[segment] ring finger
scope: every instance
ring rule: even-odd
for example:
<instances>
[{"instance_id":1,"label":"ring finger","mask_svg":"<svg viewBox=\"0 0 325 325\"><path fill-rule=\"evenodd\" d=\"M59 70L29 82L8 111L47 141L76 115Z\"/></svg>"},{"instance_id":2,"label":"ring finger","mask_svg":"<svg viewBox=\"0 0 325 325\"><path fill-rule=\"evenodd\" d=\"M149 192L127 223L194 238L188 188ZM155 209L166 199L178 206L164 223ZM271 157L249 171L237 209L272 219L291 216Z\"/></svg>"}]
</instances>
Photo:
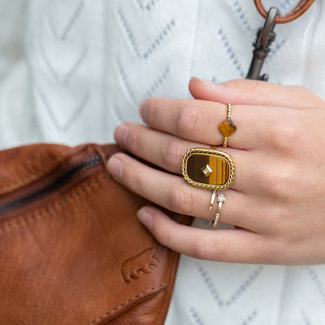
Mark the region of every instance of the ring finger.
<instances>
[{"instance_id":1,"label":"ring finger","mask_svg":"<svg viewBox=\"0 0 325 325\"><path fill-rule=\"evenodd\" d=\"M216 212L216 204L210 213L209 208L211 197L211 191L192 187L185 183L182 177L166 173L147 166L125 154L119 153L110 158L108 165L108 169L111 175L119 182L135 193L167 209L175 212L205 219L214 220ZM232 189L229 189L225 192L226 196L226 201L221 211L220 221L231 224L257 232L262 232L266 227L264 218L259 218L259 222L256 222L256 216L259 212L259 208L260 204L256 204L256 200Z\"/></svg>"},{"instance_id":2,"label":"ring finger","mask_svg":"<svg viewBox=\"0 0 325 325\"><path fill-rule=\"evenodd\" d=\"M189 149L196 148L211 148L207 145L203 145L198 143L182 140L172 135L166 134L135 123L125 123L116 130L115 137L118 144L129 152L144 160L171 172L177 174L181 174L182 158ZM255 177L256 169L249 168L257 158L254 154L248 155L248 150L240 150L227 148L227 153L233 155L236 165L236 177L231 189L247 193L261 193L257 185L253 186L252 181Z\"/></svg>"}]
</instances>

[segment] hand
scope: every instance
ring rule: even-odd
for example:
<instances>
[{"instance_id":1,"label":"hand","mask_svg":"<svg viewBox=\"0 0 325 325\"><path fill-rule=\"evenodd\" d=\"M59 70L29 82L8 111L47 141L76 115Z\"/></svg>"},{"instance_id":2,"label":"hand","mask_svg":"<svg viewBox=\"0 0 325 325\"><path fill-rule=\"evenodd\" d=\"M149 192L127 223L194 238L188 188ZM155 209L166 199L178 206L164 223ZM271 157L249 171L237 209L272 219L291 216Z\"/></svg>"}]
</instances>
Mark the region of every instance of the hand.
<instances>
[{"instance_id":1,"label":"hand","mask_svg":"<svg viewBox=\"0 0 325 325\"><path fill-rule=\"evenodd\" d=\"M118 127L115 133L117 143L132 154L161 168L150 167L125 154L118 153L109 160L108 169L115 179L134 192L165 208L178 213L213 220L216 212L216 205L211 213L209 209L211 190L198 189L186 183L181 175L181 165L183 156L189 149L197 147L206 148L223 143L223 136L218 130L218 124L226 118L226 102L232 102L232 119L238 130L229 139L227 148L216 148L232 155L236 164L236 178L232 186L224 192L226 200L221 212L220 221L237 226L233 229L200 229L179 225L157 208L146 206L139 211L138 216L160 243L176 251L201 259L235 262L272 264L312 264L325 263L325 102L303 87L295 86L282 86L259 81L235 80L219 85L193 78L190 83L190 90L195 99L150 98L145 101L140 109L141 116L148 127L133 123L126 123Z\"/></svg>"}]
</instances>

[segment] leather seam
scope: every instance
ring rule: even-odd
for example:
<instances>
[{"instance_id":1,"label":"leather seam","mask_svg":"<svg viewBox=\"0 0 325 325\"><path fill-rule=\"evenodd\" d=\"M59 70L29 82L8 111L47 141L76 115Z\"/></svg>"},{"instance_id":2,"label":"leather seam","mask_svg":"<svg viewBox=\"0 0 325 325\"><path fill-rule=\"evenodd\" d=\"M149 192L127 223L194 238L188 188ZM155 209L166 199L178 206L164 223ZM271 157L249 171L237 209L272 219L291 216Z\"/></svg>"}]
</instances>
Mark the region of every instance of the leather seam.
<instances>
[{"instance_id":1,"label":"leather seam","mask_svg":"<svg viewBox=\"0 0 325 325\"><path fill-rule=\"evenodd\" d=\"M54 211L63 207L71 201L72 201L88 191L93 190L94 188L105 180L108 180L108 177L106 175L97 178L93 181L71 193L62 199L57 201L52 205L35 212L31 214L28 214L18 220L11 220L5 223L0 227L0 231L3 233L7 233L16 228L30 224L33 221L40 220L52 211Z\"/></svg>"},{"instance_id":2,"label":"leather seam","mask_svg":"<svg viewBox=\"0 0 325 325\"><path fill-rule=\"evenodd\" d=\"M175 283L172 279L174 278L175 280L179 259L179 254L173 251L170 251L169 254L172 254L171 261L169 267L168 273L168 277L170 280L168 282L169 287L172 286L172 293ZM166 294L164 297L163 302L160 306L159 315L158 320L161 320L161 324L164 324L166 319L171 300L171 295L172 294L168 295L168 289L167 287ZM172 277L174 268L175 266L175 261L177 265L176 267L175 276L175 277ZM165 309L163 308L167 308L167 312L163 313Z\"/></svg>"},{"instance_id":3,"label":"leather seam","mask_svg":"<svg viewBox=\"0 0 325 325\"><path fill-rule=\"evenodd\" d=\"M91 144L85 144L87 145L82 145L77 147L71 154L71 152L67 152L63 153L57 157L54 161L55 162L45 169L40 170L34 174L28 176L21 179L16 180L2 187L0 187L0 195L4 195L6 191L16 189L17 187L24 186L31 182L36 180L44 176L52 171L56 168L57 168L59 164L68 159L84 151L85 149L90 148L94 149L94 146Z\"/></svg>"},{"instance_id":4,"label":"leather seam","mask_svg":"<svg viewBox=\"0 0 325 325\"><path fill-rule=\"evenodd\" d=\"M66 155L67 154L62 154L62 155L58 157L50 167L49 167L29 176L21 179L16 180L2 187L0 187L0 193L10 190L14 189L16 187L24 185L31 181L32 181L43 176L57 167L64 159Z\"/></svg>"},{"instance_id":5,"label":"leather seam","mask_svg":"<svg viewBox=\"0 0 325 325\"><path fill-rule=\"evenodd\" d=\"M94 325L98 324L98 322L102 321L104 318L109 316L113 313L130 303L137 299L142 297L148 294L156 292L162 289L168 285L168 282L164 282L158 286L147 290L140 293L128 299L119 305L113 308L107 312L101 315L95 319L91 321L88 325Z\"/></svg>"}]
</instances>

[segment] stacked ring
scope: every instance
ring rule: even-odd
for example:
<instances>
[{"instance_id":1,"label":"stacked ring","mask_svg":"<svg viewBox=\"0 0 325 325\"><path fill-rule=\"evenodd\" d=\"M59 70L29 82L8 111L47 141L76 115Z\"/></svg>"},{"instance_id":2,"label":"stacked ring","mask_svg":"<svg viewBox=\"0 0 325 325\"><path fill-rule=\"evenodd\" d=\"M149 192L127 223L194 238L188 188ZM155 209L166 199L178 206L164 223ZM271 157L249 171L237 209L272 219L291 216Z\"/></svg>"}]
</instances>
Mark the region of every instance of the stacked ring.
<instances>
[{"instance_id":1,"label":"stacked ring","mask_svg":"<svg viewBox=\"0 0 325 325\"><path fill-rule=\"evenodd\" d=\"M228 137L229 137L234 133L235 133L237 128L235 124L232 122L231 117L231 111L232 107L231 103L227 103L227 118L223 122L219 124L218 128L219 130L223 135L224 136L223 147L227 147L228 141Z\"/></svg>"},{"instance_id":2,"label":"stacked ring","mask_svg":"<svg viewBox=\"0 0 325 325\"><path fill-rule=\"evenodd\" d=\"M229 188L232 184L235 178L235 164L233 158L227 153L215 150L217 149L213 145L211 149L195 148L190 150L184 155L182 165L182 173L185 180L190 184L197 187L213 190L210 202L210 211L212 210L216 197L218 203L216 217L212 223L213 227L216 227L219 219L222 206L225 201L225 194L217 194L217 191ZM219 129L224 137L223 146L227 148L228 141L228 137L236 131L236 127L231 119L231 104L227 103L227 119L219 125Z\"/></svg>"},{"instance_id":3,"label":"stacked ring","mask_svg":"<svg viewBox=\"0 0 325 325\"><path fill-rule=\"evenodd\" d=\"M225 201L225 197L224 194L218 194L218 198L217 200L218 204L217 207L217 211L215 219L212 223L213 227L216 227L220 216L220 211L221 213L222 206Z\"/></svg>"}]
</instances>

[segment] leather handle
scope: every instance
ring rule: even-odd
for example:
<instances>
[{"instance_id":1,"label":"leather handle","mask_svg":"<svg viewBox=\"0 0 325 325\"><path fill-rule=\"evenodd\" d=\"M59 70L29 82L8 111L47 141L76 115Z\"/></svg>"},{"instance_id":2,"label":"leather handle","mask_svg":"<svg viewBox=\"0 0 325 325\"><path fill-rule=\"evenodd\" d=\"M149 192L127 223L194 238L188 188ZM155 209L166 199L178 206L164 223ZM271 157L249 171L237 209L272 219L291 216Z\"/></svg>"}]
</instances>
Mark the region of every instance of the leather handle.
<instances>
[{"instance_id":1,"label":"leather handle","mask_svg":"<svg viewBox=\"0 0 325 325\"><path fill-rule=\"evenodd\" d=\"M293 11L288 14L284 16L280 16L276 17L275 22L276 23L281 24L290 22L296 19L302 15L313 3L316 0L300 0L296 7ZM267 12L264 7L262 3L262 0L254 0L257 9L261 15L265 18L267 17Z\"/></svg>"}]
</instances>

